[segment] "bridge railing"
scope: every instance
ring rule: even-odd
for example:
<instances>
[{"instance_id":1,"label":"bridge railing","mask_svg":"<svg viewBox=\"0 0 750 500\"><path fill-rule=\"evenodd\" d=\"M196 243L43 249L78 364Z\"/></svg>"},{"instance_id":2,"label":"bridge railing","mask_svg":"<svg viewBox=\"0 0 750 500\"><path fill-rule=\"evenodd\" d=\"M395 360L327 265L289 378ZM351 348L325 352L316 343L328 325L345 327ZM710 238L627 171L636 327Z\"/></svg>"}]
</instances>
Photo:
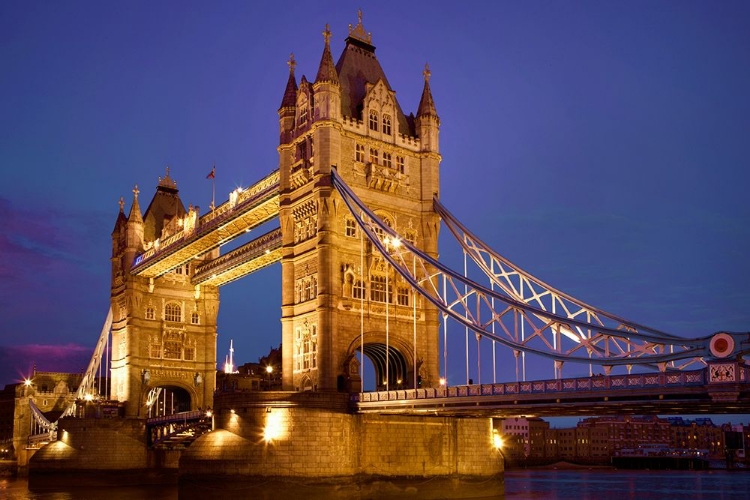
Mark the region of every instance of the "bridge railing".
<instances>
[{"instance_id":1,"label":"bridge railing","mask_svg":"<svg viewBox=\"0 0 750 500\"><path fill-rule=\"evenodd\" d=\"M148 418L147 421L147 425L155 425L176 422L180 422L196 420L200 419L205 413L197 409L192 411L181 412L163 416Z\"/></svg>"},{"instance_id":2,"label":"bridge railing","mask_svg":"<svg viewBox=\"0 0 750 500\"><path fill-rule=\"evenodd\" d=\"M670 387L701 386L707 383L705 370L647 374L637 374L606 376L605 375L579 378L468 385L433 388L395 390L352 394L352 402L368 402L465 397L480 396L524 395L584 391L610 391Z\"/></svg>"}]
</instances>

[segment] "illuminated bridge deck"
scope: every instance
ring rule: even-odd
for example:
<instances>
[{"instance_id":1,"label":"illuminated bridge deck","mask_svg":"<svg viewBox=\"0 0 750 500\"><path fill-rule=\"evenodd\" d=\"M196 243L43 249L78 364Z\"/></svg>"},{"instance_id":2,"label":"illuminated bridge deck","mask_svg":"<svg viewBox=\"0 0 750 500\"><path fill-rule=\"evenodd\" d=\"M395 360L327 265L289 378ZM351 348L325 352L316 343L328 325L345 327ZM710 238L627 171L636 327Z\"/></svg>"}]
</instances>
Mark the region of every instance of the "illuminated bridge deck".
<instances>
[{"instance_id":1,"label":"illuminated bridge deck","mask_svg":"<svg viewBox=\"0 0 750 500\"><path fill-rule=\"evenodd\" d=\"M750 386L747 368L742 368L740 383L707 383L706 370L647 374L640 374L474 385L434 388L383 391L351 395L352 407L357 413L367 413L486 417L535 416L587 416L624 414L691 414L750 413Z\"/></svg>"},{"instance_id":2,"label":"illuminated bridge deck","mask_svg":"<svg viewBox=\"0 0 750 500\"><path fill-rule=\"evenodd\" d=\"M197 267L191 282L195 284L204 284L214 286L221 286L236 280L281 260L281 248L282 238L281 229L277 228L242 246L228 253Z\"/></svg>"},{"instance_id":3,"label":"illuminated bridge deck","mask_svg":"<svg viewBox=\"0 0 750 500\"><path fill-rule=\"evenodd\" d=\"M199 218L195 228L183 229L160 242L136 258L131 269L131 274L152 278L157 277L186 262L213 249L278 216L279 210L279 171L277 170L254 185L244 190L234 192L229 200L210 212Z\"/></svg>"}]
</instances>

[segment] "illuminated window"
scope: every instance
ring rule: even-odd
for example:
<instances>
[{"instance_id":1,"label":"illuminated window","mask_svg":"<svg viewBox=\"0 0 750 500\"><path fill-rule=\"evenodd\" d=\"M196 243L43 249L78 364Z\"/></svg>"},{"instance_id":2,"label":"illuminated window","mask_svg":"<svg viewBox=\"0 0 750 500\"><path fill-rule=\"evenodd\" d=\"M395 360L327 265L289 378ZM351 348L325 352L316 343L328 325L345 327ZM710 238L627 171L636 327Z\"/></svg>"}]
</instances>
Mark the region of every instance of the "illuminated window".
<instances>
[{"instance_id":1,"label":"illuminated window","mask_svg":"<svg viewBox=\"0 0 750 500\"><path fill-rule=\"evenodd\" d=\"M150 345L150 353L149 353L151 358L161 358L161 344L157 342L152 342Z\"/></svg>"},{"instance_id":2,"label":"illuminated window","mask_svg":"<svg viewBox=\"0 0 750 500\"><path fill-rule=\"evenodd\" d=\"M347 237L351 237L353 238L357 236L357 230L356 223L353 219L349 219L347 218L345 222L345 234Z\"/></svg>"},{"instance_id":3,"label":"illuminated window","mask_svg":"<svg viewBox=\"0 0 750 500\"><path fill-rule=\"evenodd\" d=\"M147 307L146 309L145 318L148 320L154 320L155 318L155 311L153 307Z\"/></svg>"},{"instance_id":4,"label":"illuminated window","mask_svg":"<svg viewBox=\"0 0 750 500\"><path fill-rule=\"evenodd\" d=\"M373 111L370 111L369 118L369 128L374 131L378 131L378 116L377 112Z\"/></svg>"},{"instance_id":5,"label":"illuminated window","mask_svg":"<svg viewBox=\"0 0 750 500\"><path fill-rule=\"evenodd\" d=\"M365 160L365 148L364 146L360 144L356 144L355 149L355 161L360 162L364 162Z\"/></svg>"},{"instance_id":6,"label":"illuminated window","mask_svg":"<svg viewBox=\"0 0 750 500\"><path fill-rule=\"evenodd\" d=\"M398 287L397 292L397 304L403 306L409 306L409 287Z\"/></svg>"},{"instance_id":7,"label":"illuminated window","mask_svg":"<svg viewBox=\"0 0 750 500\"><path fill-rule=\"evenodd\" d=\"M365 288L364 284L362 280L359 279L354 282L353 286L352 293L354 299L363 299L365 296Z\"/></svg>"},{"instance_id":8,"label":"illuminated window","mask_svg":"<svg viewBox=\"0 0 750 500\"><path fill-rule=\"evenodd\" d=\"M383 165L387 167L392 167L392 157L391 153L385 152L383 152Z\"/></svg>"},{"instance_id":9,"label":"illuminated window","mask_svg":"<svg viewBox=\"0 0 750 500\"><path fill-rule=\"evenodd\" d=\"M182 350L180 341L164 341L164 359L181 359Z\"/></svg>"},{"instance_id":10,"label":"illuminated window","mask_svg":"<svg viewBox=\"0 0 750 500\"><path fill-rule=\"evenodd\" d=\"M383 133L387 135L391 135L391 119L390 115L384 113L383 118Z\"/></svg>"},{"instance_id":11,"label":"illuminated window","mask_svg":"<svg viewBox=\"0 0 750 500\"><path fill-rule=\"evenodd\" d=\"M386 303L387 299L392 299L390 292L390 286L386 287L386 277L384 276L375 275L371 277L370 299L373 301Z\"/></svg>"},{"instance_id":12,"label":"illuminated window","mask_svg":"<svg viewBox=\"0 0 750 500\"><path fill-rule=\"evenodd\" d=\"M168 303L165 307L165 318L164 316L165 321L177 322L181 321L181 308L179 304L173 303Z\"/></svg>"},{"instance_id":13,"label":"illuminated window","mask_svg":"<svg viewBox=\"0 0 750 500\"><path fill-rule=\"evenodd\" d=\"M191 316L191 324L197 325L198 323L199 325L199 315L197 312L193 312Z\"/></svg>"}]
</instances>

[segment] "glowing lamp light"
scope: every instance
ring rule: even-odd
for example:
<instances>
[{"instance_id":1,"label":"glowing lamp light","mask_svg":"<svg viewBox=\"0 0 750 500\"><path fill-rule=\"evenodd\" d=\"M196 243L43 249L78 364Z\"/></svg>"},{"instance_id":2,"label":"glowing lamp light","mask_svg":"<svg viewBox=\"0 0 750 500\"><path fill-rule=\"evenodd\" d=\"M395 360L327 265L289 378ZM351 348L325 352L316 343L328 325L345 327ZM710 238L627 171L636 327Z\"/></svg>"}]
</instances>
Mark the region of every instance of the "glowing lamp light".
<instances>
[{"instance_id":1,"label":"glowing lamp light","mask_svg":"<svg viewBox=\"0 0 750 500\"><path fill-rule=\"evenodd\" d=\"M211 410L207 410L209 411L206 411L205 416L211 418L213 414Z\"/></svg>"},{"instance_id":2,"label":"glowing lamp light","mask_svg":"<svg viewBox=\"0 0 750 500\"><path fill-rule=\"evenodd\" d=\"M234 409L230 409L230 413L233 414L235 414L236 413Z\"/></svg>"},{"instance_id":3,"label":"glowing lamp light","mask_svg":"<svg viewBox=\"0 0 750 500\"><path fill-rule=\"evenodd\" d=\"M282 413L278 411L272 412L267 411L265 425L263 433L263 437L264 441L269 442L279 439L284 435L284 422Z\"/></svg>"},{"instance_id":4,"label":"glowing lamp light","mask_svg":"<svg viewBox=\"0 0 750 500\"><path fill-rule=\"evenodd\" d=\"M91 401L93 400L93 396L91 394L87 394L84 396L84 400L87 401Z\"/></svg>"},{"instance_id":5,"label":"glowing lamp light","mask_svg":"<svg viewBox=\"0 0 750 500\"><path fill-rule=\"evenodd\" d=\"M25 379L24 381L24 385L27 387L29 387L33 384L32 383L31 379Z\"/></svg>"},{"instance_id":6,"label":"glowing lamp light","mask_svg":"<svg viewBox=\"0 0 750 500\"><path fill-rule=\"evenodd\" d=\"M493 430L493 446L498 450L503 448L504 444L502 437L497 432L497 430Z\"/></svg>"},{"instance_id":7,"label":"glowing lamp light","mask_svg":"<svg viewBox=\"0 0 750 500\"><path fill-rule=\"evenodd\" d=\"M269 364L266 368L266 372L269 374L271 374L273 371L273 367L270 365Z\"/></svg>"},{"instance_id":8,"label":"glowing lamp light","mask_svg":"<svg viewBox=\"0 0 750 500\"><path fill-rule=\"evenodd\" d=\"M446 379L443 377L442 376L439 380L440 387L441 386L445 386L446 384Z\"/></svg>"}]
</instances>

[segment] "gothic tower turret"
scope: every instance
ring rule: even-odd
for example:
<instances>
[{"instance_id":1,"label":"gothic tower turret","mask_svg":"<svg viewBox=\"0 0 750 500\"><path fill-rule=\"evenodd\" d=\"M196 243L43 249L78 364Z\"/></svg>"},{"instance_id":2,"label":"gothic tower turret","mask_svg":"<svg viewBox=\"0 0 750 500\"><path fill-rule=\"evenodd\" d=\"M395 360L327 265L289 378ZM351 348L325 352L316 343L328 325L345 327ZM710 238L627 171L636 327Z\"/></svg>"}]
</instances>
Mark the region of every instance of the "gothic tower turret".
<instances>
[{"instance_id":1,"label":"gothic tower turret","mask_svg":"<svg viewBox=\"0 0 750 500\"><path fill-rule=\"evenodd\" d=\"M377 387L411 387L420 379L425 385L438 383L438 316L435 308L415 294L369 243L364 242L352 216L331 186L330 173L333 167L362 200L399 233L430 254L436 256L439 220L432 210L432 197L438 193L440 156L437 145L437 117L429 85L418 110L420 131L416 130L414 117L406 118L375 54L371 33L365 31L360 10L357 26L350 26L343 51L334 67L330 49L331 31L326 25L323 52L313 85L302 76L293 108L291 102L292 85L288 81L284 98L284 120L294 110L293 128L283 121L280 148L280 217L283 244L282 265L282 312L283 386L285 390L359 390L362 384L358 357L367 356L375 367L375 380L364 381ZM429 135L424 146L422 135Z\"/></svg>"}]
</instances>

